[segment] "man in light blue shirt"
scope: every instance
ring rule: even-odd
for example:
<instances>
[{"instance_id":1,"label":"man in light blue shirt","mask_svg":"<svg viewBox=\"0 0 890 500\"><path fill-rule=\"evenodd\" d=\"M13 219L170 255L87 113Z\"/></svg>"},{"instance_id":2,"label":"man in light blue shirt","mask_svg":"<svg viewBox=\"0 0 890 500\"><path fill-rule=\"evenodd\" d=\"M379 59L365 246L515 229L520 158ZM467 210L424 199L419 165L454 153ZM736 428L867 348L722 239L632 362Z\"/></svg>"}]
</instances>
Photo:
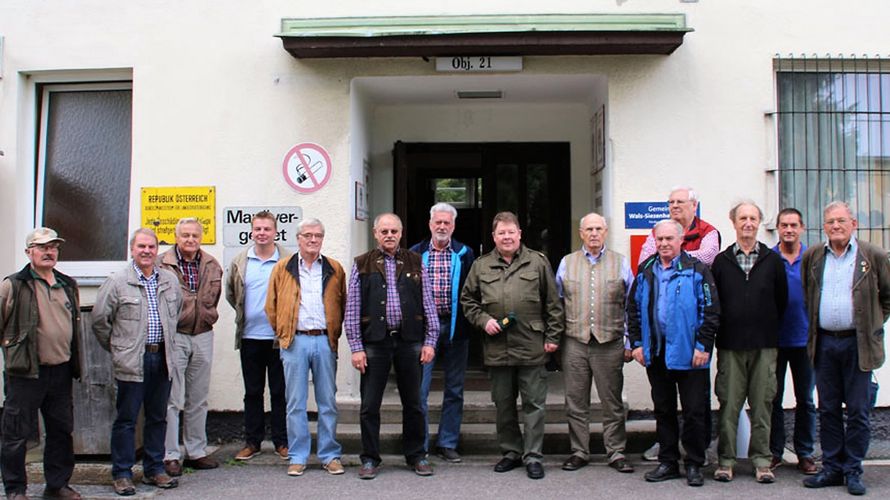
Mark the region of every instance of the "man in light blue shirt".
<instances>
[{"instance_id":1,"label":"man in light blue shirt","mask_svg":"<svg viewBox=\"0 0 890 500\"><path fill-rule=\"evenodd\" d=\"M289 252L274 243L277 232L276 217L270 211L262 211L254 215L251 224L251 235L254 245L239 254L230 264L226 286L226 299L236 311L236 349L240 349L241 366L245 389L244 404L245 434L245 447L235 455L235 460L247 460L260 453L260 446L265 434L264 397L266 377L268 373L271 408L271 437L277 454L284 460L288 459L287 436L285 417L285 389L284 374L275 333L266 316L265 307L268 286L273 267L279 260L290 256Z\"/></svg>"}]
</instances>

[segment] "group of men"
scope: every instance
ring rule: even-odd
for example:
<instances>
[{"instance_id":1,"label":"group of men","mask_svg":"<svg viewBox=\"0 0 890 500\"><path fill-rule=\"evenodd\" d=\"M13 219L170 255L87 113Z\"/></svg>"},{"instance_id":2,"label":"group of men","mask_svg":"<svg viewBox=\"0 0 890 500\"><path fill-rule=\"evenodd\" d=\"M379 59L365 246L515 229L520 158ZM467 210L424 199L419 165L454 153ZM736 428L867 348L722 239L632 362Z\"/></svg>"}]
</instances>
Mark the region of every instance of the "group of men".
<instances>
[{"instance_id":1,"label":"group of men","mask_svg":"<svg viewBox=\"0 0 890 500\"><path fill-rule=\"evenodd\" d=\"M318 410L317 456L328 474L344 473L337 439L336 372L339 337L345 329L353 367L361 373L361 479L374 479L380 469L380 410L390 370L394 367L402 409L404 456L409 467L420 476L432 475L428 401L435 360L444 368L443 402L434 453L447 462L457 462L469 335L480 333L496 411L497 441L503 456L493 469L501 474L523 465L530 479L545 477L542 465L548 357L561 356L572 455L561 466L570 472L588 465L590 394L594 383L602 405L604 442L610 467L625 474L635 470L625 457L626 434L623 401L623 364L634 359L647 368L657 422L658 467L644 475L648 482L678 478L683 441L687 483L699 487L710 435L710 361L717 346L716 392L720 403L717 481L732 481L738 420L746 399L752 411L750 456L759 482L772 483L784 449L782 393L786 364L791 366L798 406L794 443L807 488L846 484L850 494L864 494L861 463L868 445L871 371L883 363L883 324L890 315L890 264L884 251L853 236L857 223L846 203L832 202L823 211L827 243L805 248L800 242L804 218L796 209L781 210L777 220L780 243L771 249L756 239L764 215L753 202L740 202L729 212L737 241L720 253L720 233L698 217L694 190L680 187L669 194L670 219L658 222L643 247L635 278L626 257L606 248L608 222L596 212L585 215L579 224L580 249L564 257L554 274L546 256L523 245L519 219L509 211L496 214L491 228L495 249L475 260L473 250L452 238L458 211L444 202L430 208L430 239L402 249L402 222L394 213L380 214L374 221L375 248L355 258L348 276L339 262L321 253L325 230L319 219L304 219L298 224L298 252L292 255L274 242L278 221L269 211L258 212L251 220L252 245L232 261L225 280L226 298L236 311L236 341L243 373L245 445L234 458L245 461L260 453L265 431L263 399L267 377L271 398L271 441L292 477L304 474L310 451L307 401L310 372ZM224 283L220 263L200 248L203 226L191 217L176 224L176 245L158 257L158 237L149 229L136 229L130 241L131 262L101 285L92 314L92 329L101 346L110 352L117 386L117 411L111 437L113 487L117 495L134 495L135 432L138 413L143 409L143 483L172 489L184 468L213 469L220 464L207 455L206 421L217 307ZM51 229L38 227L25 238L29 265L0 283L0 314L7 380L1 464L7 497L26 499L25 444L41 410L46 424L45 462L48 497L81 498L68 484L73 468L71 380L79 376L79 307L76 281L55 270L62 239ZM820 395L823 468L818 472L812 458L815 435L813 379ZM682 435L677 413L678 394L683 414Z\"/></svg>"},{"instance_id":2,"label":"group of men","mask_svg":"<svg viewBox=\"0 0 890 500\"><path fill-rule=\"evenodd\" d=\"M703 485L702 467L711 435L710 412L710 360L716 346L717 368L715 391L719 402L718 427L718 462L713 479L723 482L733 481L739 418L747 399L751 424L748 452L759 484L775 482L774 469L782 464L785 440L782 404L786 369L791 368L797 406L793 442L800 472L809 475L802 483L809 488L846 485L849 494L865 495L862 464L869 442L869 412L875 398L871 372L884 362L883 325L890 316L890 262L884 249L855 238L857 222L848 204L837 201L828 204L822 213L826 242L806 248L799 240L805 228L802 213L794 208L781 209L775 221L780 240L772 249L756 239L764 216L760 208L750 200L735 204L729 214L737 240L720 253L717 230L696 216L697 202L693 189L679 188L671 192L669 203L672 218L658 222L644 247L627 306L628 328L633 358L646 367L656 415L659 465L644 477L653 482L679 478L680 440L685 450L685 472L689 486ZM815 439L814 385L818 389L821 443L823 454L822 467L819 471L812 457ZM682 405L683 425L681 436L677 413L677 397Z\"/></svg>"}]
</instances>

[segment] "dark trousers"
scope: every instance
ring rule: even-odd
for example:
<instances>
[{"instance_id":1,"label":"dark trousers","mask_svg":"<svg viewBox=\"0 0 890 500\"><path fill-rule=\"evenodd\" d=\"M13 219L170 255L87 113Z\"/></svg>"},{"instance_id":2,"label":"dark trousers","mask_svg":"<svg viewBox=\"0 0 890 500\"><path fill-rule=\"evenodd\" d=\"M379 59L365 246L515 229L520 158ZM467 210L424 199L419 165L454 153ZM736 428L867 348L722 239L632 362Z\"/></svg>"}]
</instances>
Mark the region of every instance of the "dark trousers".
<instances>
[{"instance_id":1,"label":"dark trousers","mask_svg":"<svg viewBox=\"0 0 890 500\"><path fill-rule=\"evenodd\" d=\"M72 379L70 362L52 366L40 365L37 379L14 376L5 377L6 396L2 421L2 447L0 451L0 465L6 494L25 493L27 486L25 462L27 440L37 426L37 410L41 412L45 424L44 469L47 488L60 488L68 485L75 465L72 438L73 422Z\"/></svg>"},{"instance_id":2,"label":"dark trousers","mask_svg":"<svg viewBox=\"0 0 890 500\"><path fill-rule=\"evenodd\" d=\"M870 394L871 371L865 372L859 370L857 337L837 338L825 335L819 335L814 366L819 397L820 432L823 455L823 471L834 474L862 475L862 461L867 453L870 436L869 415L871 407ZM844 412L842 404L846 404L846 428L844 424Z\"/></svg>"},{"instance_id":3,"label":"dark trousers","mask_svg":"<svg viewBox=\"0 0 890 500\"><path fill-rule=\"evenodd\" d=\"M440 333L434 361L422 367L423 377L421 388L421 402L426 422L424 446L425 450L429 452L429 426L428 401L431 385L434 365L438 364L443 370L444 381L442 405L438 429L438 447L454 449L458 447L463 414L465 373L467 367L469 342L467 338L457 339L449 339L451 329L450 318L440 319Z\"/></svg>"},{"instance_id":4,"label":"dark trousers","mask_svg":"<svg viewBox=\"0 0 890 500\"><path fill-rule=\"evenodd\" d=\"M377 464L381 462L379 437L380 427L380 409L391 366L395 368L398 391L401 399L403 424L402 435L403 451L407 462L410 466L425 456L424 449L425 425L424 415L420 400L420 390L422 375L420 360L422 342L405 342L395 335L378 342L364 344L367 360L367 366L360 383L361 402L360 417L362 444L363 450L360 457L362 461L370 460Z\"/></svg>"},{"instance_id":5,"label":"dark trousers","mask_svg":"<svg viewBox=\"0 0 890 500\"><path fill-rule=\"evenodd\" d=\"M144 413L143 438L143 469L146 476L152 476L164 472L163 460L165 452L166 419L167 407L171 386L164 351L154 353L146 352L143 357L143 382L132 382L117 380L118 387L116 404L117 414L112 427L111 442L112 476L116 479L126 477L132 478L132 467L135 462L135 430L140 407Z\"/></svg>"},{"instance_id":6,"label":"dark trousers","mask_svg":"<svg viewBox=\"0 0 890 500\"><path fill-rule=\"evenodd\" d=\"M265 436L264 392L267 375L271 402L271 439L276 448L288 445L286 422L286 397L284 372L279 349L274 348L274 340L243 339L240 348L240 356L244 387L244 414L245 440L247 444L259 448Z\"/></svg>"},{"instance_id":7,"label":"dark trousers","mask_svg":"<svg viewBox=\"0 0 890 500\"><path fill-rule=\"evenodd\" d=\"M709 428L707 422L710 418L710 396L711 392L710 371L706 369L684 370L667 370L663 355L653 359L647 370L656 421L656 439L660 443L659 462L673 464L678 462L680 458L679 441L682 440L686 453L685 463L701 466L704 462L706 450L710 440L707 433ZM678 393L682 408L683 422L682 435L678 419L677 404Z\"/></svg>"},{"instance_id":8,"label":"dark trousers","mask_svg":"<svg viewBox=\"0 0 890 500\"><path fill-rule=\"evenodd\" d=\"M776 369L777 390L773 405L771 421L770 448L771 454L775 457L782 457L785 441L784 413L782 405L784 391L786 367L790 369L793 381L796 406L793 439L795 453L800 458L811 458L813 454L816 430L816 411L814 400L815 375L805 346L782 348L778 349Z\"/></svg>"}]
</instances>

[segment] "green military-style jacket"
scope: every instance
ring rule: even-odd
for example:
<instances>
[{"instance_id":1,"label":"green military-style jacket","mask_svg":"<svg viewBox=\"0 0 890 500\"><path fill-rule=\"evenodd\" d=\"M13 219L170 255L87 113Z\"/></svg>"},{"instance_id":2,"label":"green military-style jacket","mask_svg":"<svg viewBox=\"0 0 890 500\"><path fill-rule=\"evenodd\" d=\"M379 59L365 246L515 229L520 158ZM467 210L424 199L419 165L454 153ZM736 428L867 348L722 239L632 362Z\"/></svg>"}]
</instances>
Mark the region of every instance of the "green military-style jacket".
<instances>
[{"instance_id":1,"label":"green military-style jacket","mask_svg":"<svg viewBox=\"0 0 890 500\"><path fill-rule=\"evenodd\" d=\"M528 366L543 365L547 359L543 343L559 344L564 328L564 309L556 288L554 275L547 259L542 253L529 249L522 245L511 263L507 264L494 249L473 262L461 294L461 300L467 320L483 335L484 364L488 366ZM516 316L515 324L495 335L488 335L483 329L490 319L500 320L510 313Z\"/></svg>"}]
</instances>

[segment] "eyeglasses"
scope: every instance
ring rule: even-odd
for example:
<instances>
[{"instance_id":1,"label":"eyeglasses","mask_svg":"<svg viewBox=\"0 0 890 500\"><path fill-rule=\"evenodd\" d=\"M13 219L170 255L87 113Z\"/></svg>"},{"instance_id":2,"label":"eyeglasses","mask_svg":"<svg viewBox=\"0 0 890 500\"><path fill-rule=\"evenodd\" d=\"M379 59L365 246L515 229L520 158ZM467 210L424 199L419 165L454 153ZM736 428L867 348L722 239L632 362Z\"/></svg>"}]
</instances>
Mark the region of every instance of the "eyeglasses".
<instances>
[{"instance_id":1,"label":"eyeglasses","mask_svg":"<svg viewBox=\"0 0 890 500\"><path fill-rule=\"evenodd\" d=\"M299 236L309 240L314 239L319 239L319 240L324 238L324 234L322 233L301 233Z\"/></svg>"},{"instance_id":2,"label":"eyeglasses","mask_svg":"<svg viewBox=\"0 0 890 500\"><path fill-rule=\"evenodd\" d=\"M836 224L842 225L846 225L850 220L851 219L843 218L838 218L834 219L829 219L825 220L824 224L827 226L832 226Z\"/></svg>"},{"instance_id":3,"label":"eyeglasses","mask_svg":"<svg viewBox=\"0 0 890 500\"><path fill-rule=\"evenodd\" d=\"M61 247L59 242L51 242L44 244L33 244L28 248L36 248L42 251L53 250L57 250Z\"/></svg>"}]
</instances>

